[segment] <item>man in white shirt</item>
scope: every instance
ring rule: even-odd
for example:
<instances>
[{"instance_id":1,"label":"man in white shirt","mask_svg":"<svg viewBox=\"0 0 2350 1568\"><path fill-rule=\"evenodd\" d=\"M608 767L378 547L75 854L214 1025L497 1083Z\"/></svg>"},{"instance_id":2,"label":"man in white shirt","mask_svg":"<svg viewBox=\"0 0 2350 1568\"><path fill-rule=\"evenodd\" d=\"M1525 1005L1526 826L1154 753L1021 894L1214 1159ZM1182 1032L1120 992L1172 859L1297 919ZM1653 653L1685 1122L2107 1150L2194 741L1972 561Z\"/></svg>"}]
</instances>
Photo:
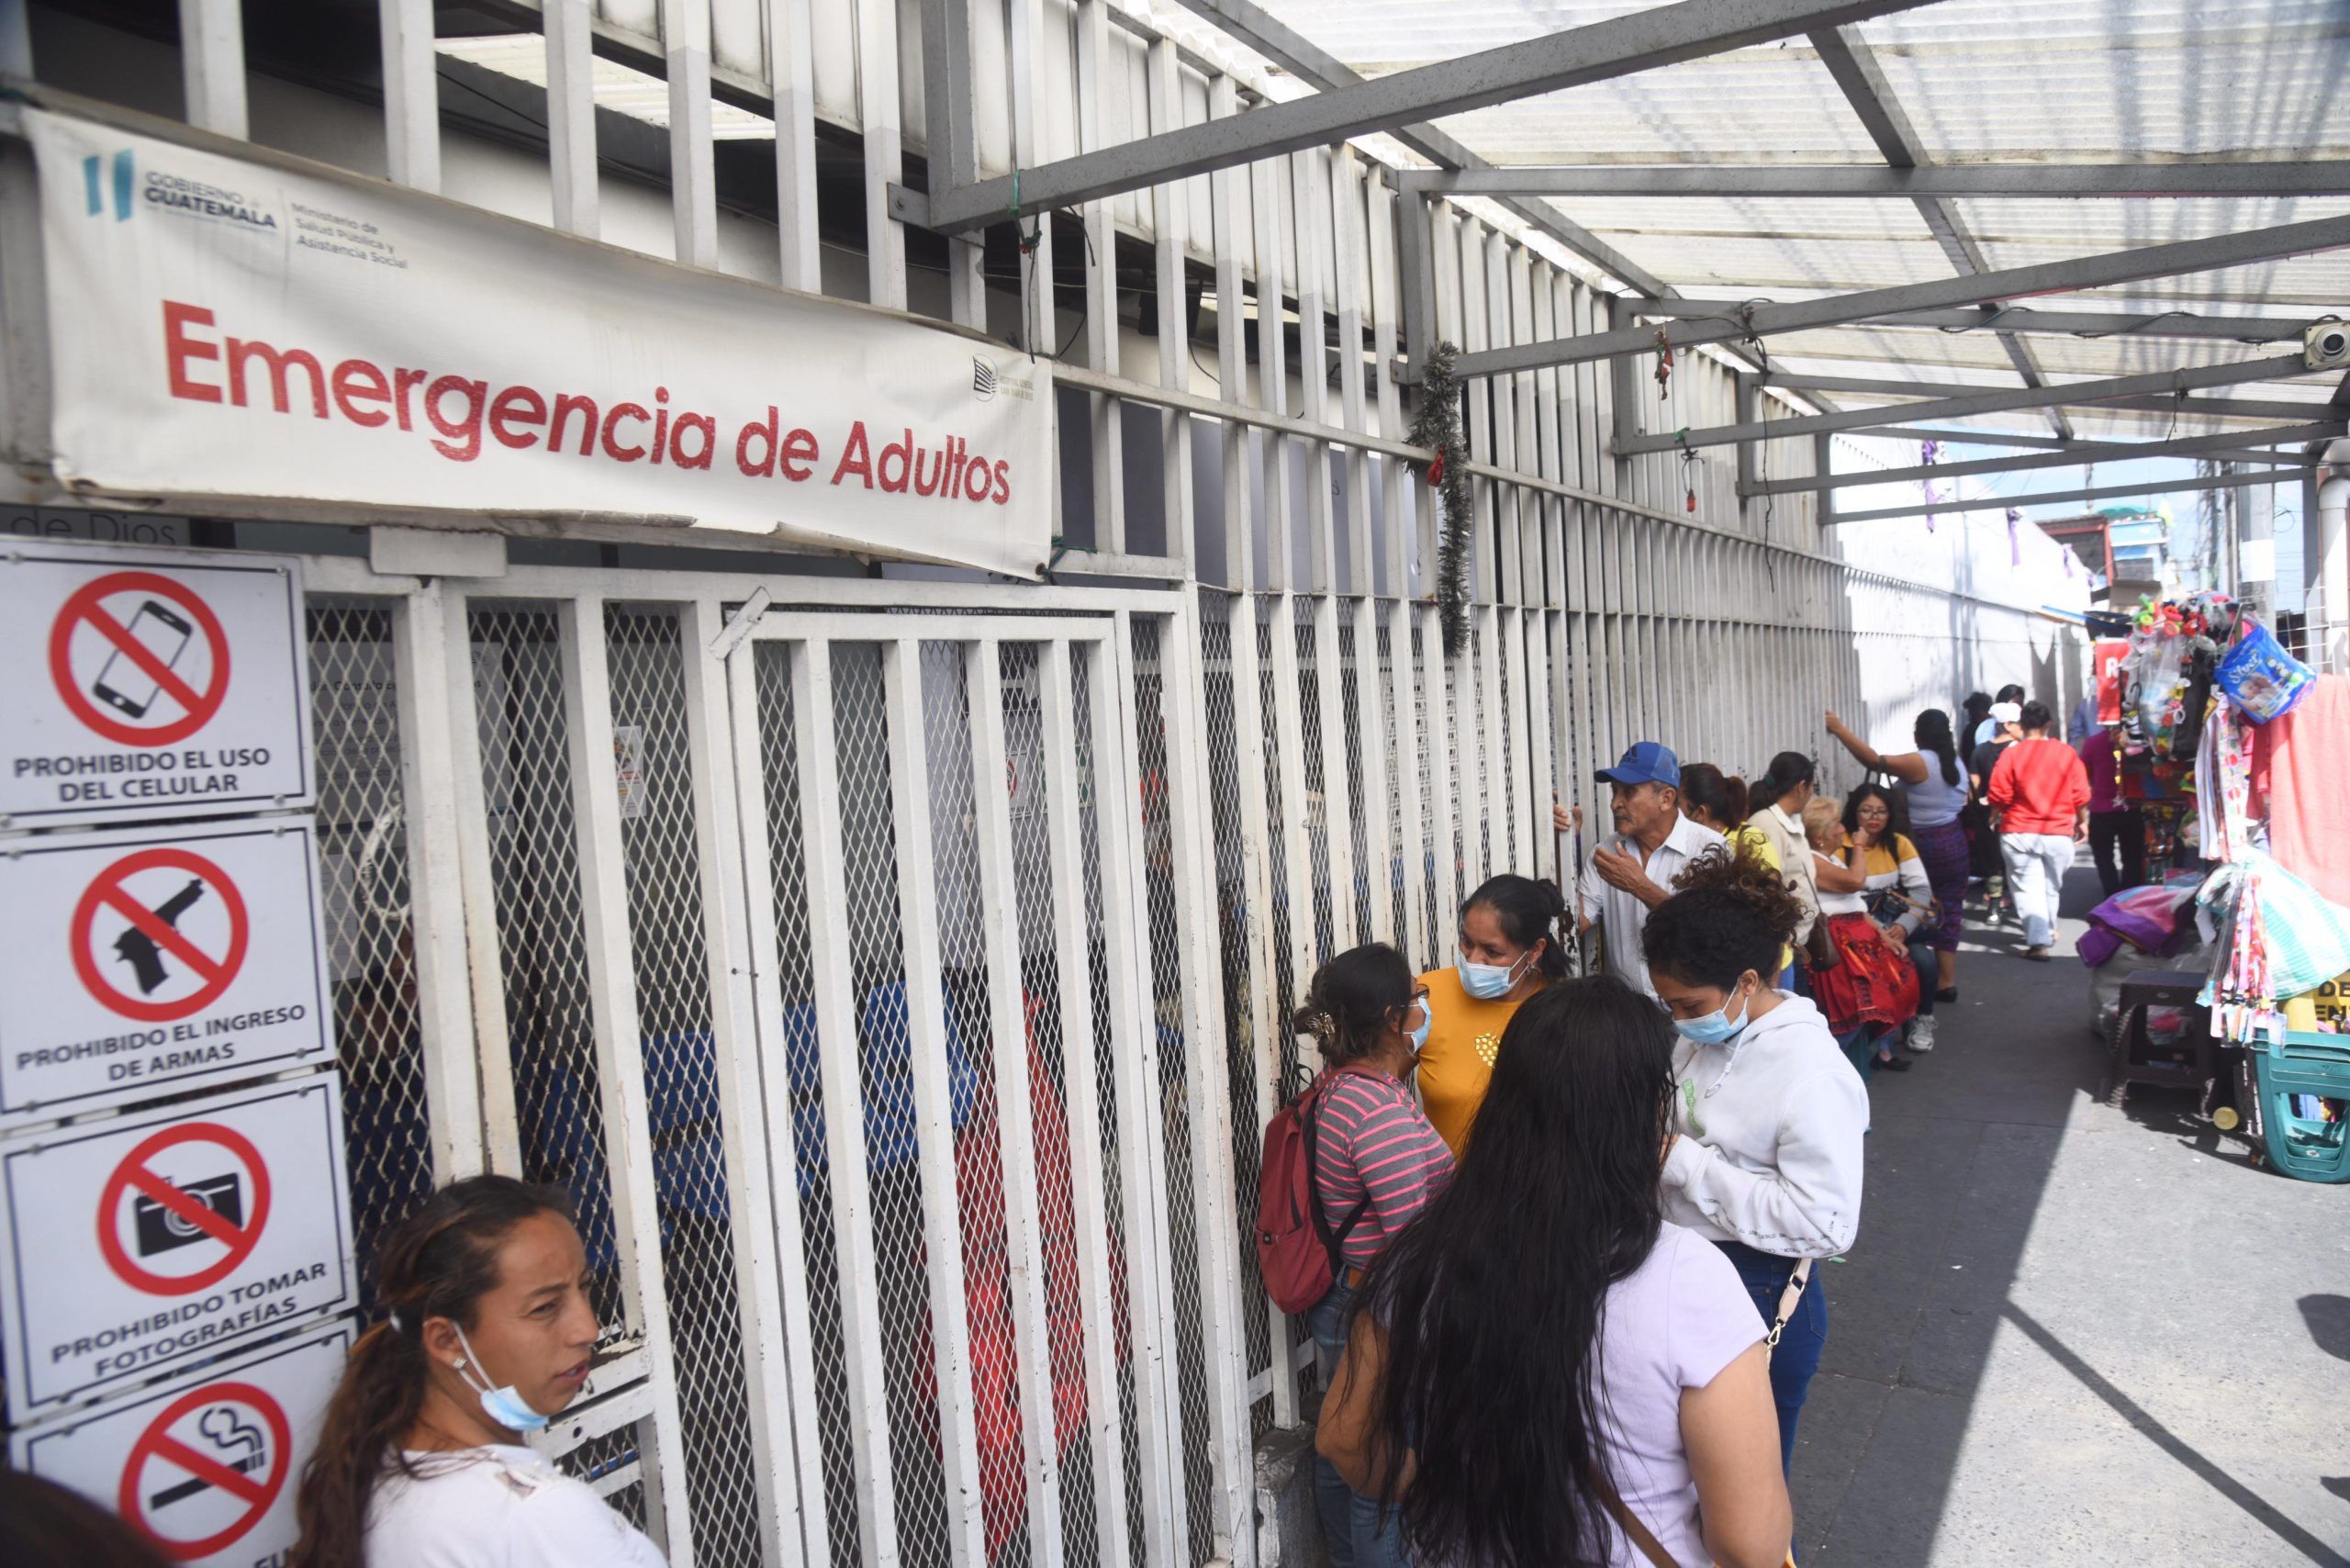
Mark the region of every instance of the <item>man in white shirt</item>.
<instances>
[{"instance_id":1,"label":"man in white shirt","mask_svg":"<svg viewBox=\"0 0 2350 1568\"><path fill-rule=\"evenodd\" d=\"M1684 817L1679 810L1680 768L1674 752L1653 741L1633 745L1614 767L1598 771L1598 780L1610 786L1613 833L1602 840L1578 879L1578 931L1600 924L1606 970L1654 997L1639 939L1649 911L1666 899L1681 868L1709 848L1726 844L1724 836Z\"/></svg>"}]
</instances>

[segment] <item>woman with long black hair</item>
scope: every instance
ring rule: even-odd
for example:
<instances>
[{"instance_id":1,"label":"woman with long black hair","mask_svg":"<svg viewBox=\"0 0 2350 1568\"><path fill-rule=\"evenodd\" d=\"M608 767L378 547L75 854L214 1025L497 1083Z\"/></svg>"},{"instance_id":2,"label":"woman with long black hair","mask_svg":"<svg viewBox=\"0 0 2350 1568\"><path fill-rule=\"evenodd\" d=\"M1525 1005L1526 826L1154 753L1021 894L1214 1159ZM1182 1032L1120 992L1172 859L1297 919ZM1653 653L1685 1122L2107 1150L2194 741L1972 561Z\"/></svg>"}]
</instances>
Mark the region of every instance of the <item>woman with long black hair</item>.
<instances>
[{"instance_id":1,"label":"woman with long black hair","mask_svg":"<svg viewBox=\"0 0 2350 1568\"><path fill-rule=\"evenodd\" d=\"M378 1293L389 1314L353 1346L297 1493L297 1537L291 1568L662 1568L661 1552L579 1480L565 1475L522 1441L568 1406L584 1387L599 1327L588 1296L586 1255L563 1193L497 1175L453 1182L384 1234L377 1254Z\"/></svg>"},{"instance_id":2,"label":"woman with long black hair","mask_svg":"<svg viewBox=\"0 0 2350 1568\"><path fill-rule=\"evenodd\" d=\"M1597 977L1557 983L1521 1006L1506 1029L1474 1137L1451 1184L1373 1265L1318 1429L1317 1449L1360 1490L1393 1502L1415 1555L1425 1562L1516 1568L1716 1562L1726 1568L1778 1568L1791 1536L1791 1511L1778 1458L1761 1327L1720 1253L1664 1215L1657 1170L1673 1131L1672 1030L1653 1002L1616 977Z\"/></svg>"},{"instance_id":3,"label":"woman with long black hair","mask_svg":"<svg viewBox=\"0 0 2350 1568\"><path fill-rule=\"evenodd\" d=\"M1642 934L1652 982L1682 1037L1672 1060L1676 1087L1674 1134L1663 1168L1664 1215L1713 1241L1737 1269L1761 1321L1784 1325L1769 1366L1784 1462L1791 1465L1796 1427L1829 1329L1826 1295L1808 1276L1812 1262L1845 1251L1856 1235L1861 1202L1867 1092L1811 1001L1772 988L1766 977L1802 913L1782 880L1748 859L1712 855L1689 867Z\"/></svg>"},{"instance_id":4,"label":"woman with long black hair","mask_svg":"<svg viewBox=\"0 0 2350 1568\"><path fill-rule=\"evenodd\" d=\"M1955 961L1972 861L1967 830L1962 820L1969 800L1968 773L1960 758L1949 713L1935 707L1920 711L1913 723L1914 752L1885 755L1869 746L1831 711L1825 715L1828 731L1866 768L1885 773L1896 781L1907 809L1908 832L1931 888L1933 911L1916 934L1933 950L1932 1001L1956 1002ZM1928 1030L1922 1047L1913 1035L1912 1048L1931 1049L1931 1031Z\"/></svg>"}]
</instances>

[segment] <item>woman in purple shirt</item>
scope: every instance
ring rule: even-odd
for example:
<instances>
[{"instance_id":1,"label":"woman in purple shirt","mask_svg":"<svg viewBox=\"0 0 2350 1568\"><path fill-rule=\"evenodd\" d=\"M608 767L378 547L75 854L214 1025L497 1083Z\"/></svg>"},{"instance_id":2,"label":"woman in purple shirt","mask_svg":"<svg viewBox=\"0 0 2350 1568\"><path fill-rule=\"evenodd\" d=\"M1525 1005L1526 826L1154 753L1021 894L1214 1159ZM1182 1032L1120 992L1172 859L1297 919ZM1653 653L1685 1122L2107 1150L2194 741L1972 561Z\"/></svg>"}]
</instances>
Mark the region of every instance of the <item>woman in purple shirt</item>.
<instances>
[{"instance_id":1,"label":"woman in purple shirt","mask_svg":"<svg viewBox=\"0 0 2350 1568\"><path fill-rule=\"evenodd\" d=\"M1760 1321L1734 1268L1710 1242L1663 1219L1658 1172L1673 1126L1673 1025L1654 1002L1617 978L1561 981L1525 1003L1505 1029L1475 1135L1452 1182L1374 1262L1318 1428L1317 1449L1357 1490L1391 1501L1416 1561L1449 1564L1607 1562L1779 1568L1793 1531Z\"/></svg>"}]
</instances>

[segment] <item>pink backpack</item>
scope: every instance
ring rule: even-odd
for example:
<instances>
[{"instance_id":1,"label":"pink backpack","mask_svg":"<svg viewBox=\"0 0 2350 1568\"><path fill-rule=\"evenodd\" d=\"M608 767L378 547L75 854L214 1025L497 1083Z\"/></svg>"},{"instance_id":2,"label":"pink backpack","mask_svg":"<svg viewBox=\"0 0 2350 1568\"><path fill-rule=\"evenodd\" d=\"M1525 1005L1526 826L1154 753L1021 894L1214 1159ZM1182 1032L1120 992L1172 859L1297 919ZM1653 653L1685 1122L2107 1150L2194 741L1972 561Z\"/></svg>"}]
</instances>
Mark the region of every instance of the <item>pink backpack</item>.
<instances>
[{"instance_id":1,"label":"pink backpack","mask_svg":"<svg viewBox=\"0 0 2350 1568\"><path fill-rule=\"evenodd\" d=\"M1310 1310L1326 1295L1340 1274L1343 1244L1370 1204L1367 1193L1334 1233L1326 1224L1315 1196L1314 1178L1315 1146L1315 1112L1326 1080L1317 1080L1302 1094L1285 1103L1268 1123L1263 1137L1256 1243L1261 1278L1272 1303L1286 1315L1296 1316Z\"/></svg>"}]
</instances>

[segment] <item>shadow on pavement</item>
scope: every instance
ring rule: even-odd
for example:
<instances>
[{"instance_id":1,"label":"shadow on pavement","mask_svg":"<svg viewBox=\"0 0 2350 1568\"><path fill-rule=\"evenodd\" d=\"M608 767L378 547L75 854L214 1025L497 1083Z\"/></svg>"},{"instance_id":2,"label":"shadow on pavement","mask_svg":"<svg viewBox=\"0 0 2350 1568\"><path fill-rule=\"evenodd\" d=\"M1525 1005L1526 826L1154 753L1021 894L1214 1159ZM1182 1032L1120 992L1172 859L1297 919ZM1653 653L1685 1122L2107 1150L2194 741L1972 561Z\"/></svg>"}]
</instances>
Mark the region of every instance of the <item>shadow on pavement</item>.
<instances>
[{"instance_id":1,"label":"shadow on pavement","mask_svg":"<svg viewBox=\"0 0 2350 1568\"><path fill-rule=\"evenodd\" d=\"M2020 933L1970 924L1959 964L1960 1002L1939 1006L1941 1047L1909 1072L1874 1079L1863 1219L1852 1254L1823 1268L1832 1327L1801 1428L1794 1473L1799 1556L1806 1568L1910 1568L1914 1565L2350 1562L2327 1540L2350 1541L2334 1498L2350 1498L2350 1479L2321 1476L2316 1454L2338 1453L2338 1399L2277 1380L2321 1381L2308 1345L2350 1359L2350 1296L2308 1294L2340 1274L2329 1258L2350 1255L2340 1189L2313 1189L2250 1169L2246 1146L2212 1132L2188 1092L2132 1090L2125 1115L2102 1103L2103 1043L2091 1026L2087 976L2071 950L2098 889L2086 864L2069 878L2056 962L2022 961ZM2276 1439L2280 1411L2306 1408L2322 1435L2305 1451Z\"/></svg>"}]
</instances>

